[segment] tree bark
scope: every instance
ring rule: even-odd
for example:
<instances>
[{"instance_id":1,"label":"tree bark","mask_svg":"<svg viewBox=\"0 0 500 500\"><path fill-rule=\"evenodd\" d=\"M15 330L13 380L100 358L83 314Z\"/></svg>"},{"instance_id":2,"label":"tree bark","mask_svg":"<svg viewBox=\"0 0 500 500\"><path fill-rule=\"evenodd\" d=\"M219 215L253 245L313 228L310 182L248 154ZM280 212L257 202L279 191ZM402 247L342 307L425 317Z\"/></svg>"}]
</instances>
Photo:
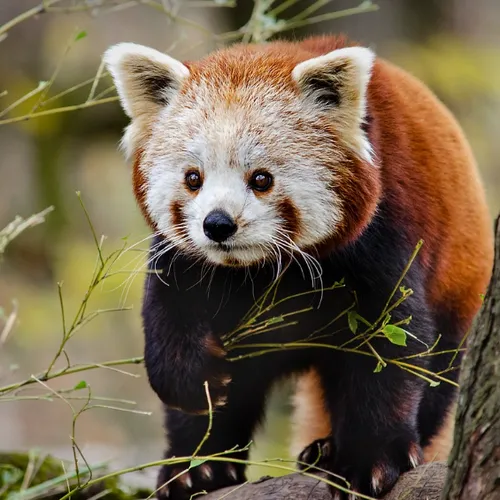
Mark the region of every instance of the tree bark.
<instances>
[{"instance_id":1,"label":"tree bark","mask_svg":"<svg viewBox=\"0 0 500 500\"><path fill-rule=\"evenodd\" d=\"M495 260L492 279L482 308L474 323L468 343L468 348L462 367L460 382L461 387L455 429L454 445L450 458L450 469L443 494L443 500L498 500L500 496L500 216L496 222Z\"/></svg>"},{"instance_id":2,"label":"tree bark","mask_svg":"<svg viewBox=\"0 0 500 500\"><path fill-rule=\"evenodd\" d=\"M297 473L275 478L263 478L258 481L241 486L224 488L203 496L203 500L217 500L224 498L235 500L252 500L256 499L277 500L331 500L331 495L325 482L320 479L304 476ZM382 500L435 500L440 500L443 487L446 477L447 467L442 461L423 465L401 476L394 488Z\"/></svg>"}]
</instances>

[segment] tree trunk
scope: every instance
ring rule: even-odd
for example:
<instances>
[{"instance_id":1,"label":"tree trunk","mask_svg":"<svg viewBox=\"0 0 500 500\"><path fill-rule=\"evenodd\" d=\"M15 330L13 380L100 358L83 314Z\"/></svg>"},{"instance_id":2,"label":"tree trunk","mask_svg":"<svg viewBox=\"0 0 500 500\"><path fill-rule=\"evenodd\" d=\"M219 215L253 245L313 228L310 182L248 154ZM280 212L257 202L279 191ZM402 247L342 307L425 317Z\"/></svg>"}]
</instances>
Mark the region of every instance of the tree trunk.
<instances>
[{"instance_id":1,"label":"tree trunk","mask_svg":"<svg viewBox=\"0 0 500 500\"><path fill-rule=\"evenodd\" d=\"M443 500L498 500L500 496L500 216L496 222L495 260L492 279L481 311L473 326L461 372L460 382L461 386L459 403L456 421L454 444L450 459L450 469L443 494Z\"/></svg>"}]
</instances>

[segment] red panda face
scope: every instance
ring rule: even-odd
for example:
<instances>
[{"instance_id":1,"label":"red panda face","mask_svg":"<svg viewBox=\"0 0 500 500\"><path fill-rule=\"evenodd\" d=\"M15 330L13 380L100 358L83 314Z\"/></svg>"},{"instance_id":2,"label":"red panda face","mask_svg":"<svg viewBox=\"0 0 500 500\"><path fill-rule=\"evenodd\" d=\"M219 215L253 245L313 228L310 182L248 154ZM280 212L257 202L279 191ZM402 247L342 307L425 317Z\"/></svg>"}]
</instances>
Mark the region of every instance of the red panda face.
<instances>
[{"instance_id":1,"label":"red panda face","mask_svg":"<svg viewBox=\"0 0 500 500\"><path fill-rule=\"evenodd\" d=\"M141 181L136 193L144 211L154 228L181 251L214 264L247 266L265 261L281 262L283 255L302 252L333 238L345 229L346 213L350 210L339 188L343 183L350 163L371 161L369 144L361 129L365 90L373 57L370 50L359 48L337 50L335 54L287 66L281 61L268 60L268 70L282 72L274 80L266 77L266 72L245 71L244 61L237 61L223 72L210 67L210 63L189 69L181 63L153 50L129 44L121 44L109 50L106 59L125 109L133 120L124 137L124 145L130 155L139 150L143 153L136 165ZM334 80L341 72L345 72L336 89ZM250 57L248 64L259 64Z\"/></svg>"}]
</instances>

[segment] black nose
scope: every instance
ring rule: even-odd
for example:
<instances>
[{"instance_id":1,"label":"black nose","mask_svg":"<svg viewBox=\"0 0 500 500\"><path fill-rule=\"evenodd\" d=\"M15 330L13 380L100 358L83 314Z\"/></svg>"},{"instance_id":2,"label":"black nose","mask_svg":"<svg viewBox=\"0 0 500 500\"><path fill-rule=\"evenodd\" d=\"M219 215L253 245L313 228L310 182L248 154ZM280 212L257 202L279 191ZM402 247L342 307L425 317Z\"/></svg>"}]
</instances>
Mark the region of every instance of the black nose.
<instances>
[{"instance_id":1,"label":"black nose","mask_svg":"<svg viewBox=\"0 0 500 500\"><path fill-rule=\"evenodd\" d=\"M226 240L236 232L237 226L233 219L229 215L224 212L216 209L208 214L203 223L204 232L207 237L212 240L219 243Z\"/></svg>"}]
</instances>

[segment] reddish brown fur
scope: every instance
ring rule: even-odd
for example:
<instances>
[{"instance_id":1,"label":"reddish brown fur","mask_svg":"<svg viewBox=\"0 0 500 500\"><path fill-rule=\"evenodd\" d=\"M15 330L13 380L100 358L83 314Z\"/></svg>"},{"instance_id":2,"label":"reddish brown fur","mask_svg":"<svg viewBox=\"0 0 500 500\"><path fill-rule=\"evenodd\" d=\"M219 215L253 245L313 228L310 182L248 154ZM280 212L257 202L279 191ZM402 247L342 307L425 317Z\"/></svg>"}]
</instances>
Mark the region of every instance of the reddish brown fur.
<instances>
[{"instance_id":1,"label":"reddish brown fur","mask_svg":"<svg viewBox=\"0 0 500 500\"><path fill-rule=\"evenodd\" d=\"M470 193L471 207L478 194L476 173L465 165L474 161L462 153L470 154L458 126L451 120L434 115L435 106L442 106L420 82L384 60L378 59L375 64L369 90L370 137L379 161L383 166L379 180L374 169L351 154L346 164L338 169L339 181L334 187L348 203L344 206L346 217L333 243L344 243L355 238L369 221L382 186L386 197L396 200L395 206L400 206L399 217L401 224L415 240L425 235L426 243L421 253L427 265L435 268L434 278L429 285L429 291L434 303L455 302L465 318L471 319L479 304L479 294L485 290L490 271L483 263L492 260L491 250L481 250L482 245L469 245L477 255L461 255L461 246L472 239L484 241L492 236L486 213L471 214L466 207L454 206L453 201L455 192ZM236 97L235 88L241 84L265 83L280 88L298 91L291 77L292 70L297 63L339 48L354 45L342 37L321 37L306 40L300 43L275 42L262 46L246 46L238 45L212 53L201 61L186 63L191 73L188 83L181 90L186 93L194 92L197 81L209 79L225 93L229 102ZM134 181L136 195L147 218L143 205L144 196L141 188L144 182L136 161ZM430 249L440 247L442 260L436 264ZM453 227L457 237L440 231L440 225ZM459 284L474 282L472 293ZM400 137L402 132L413 139L404 144ZM457 143L462 148L456 155L452 153ZM422 118L415 124L411 118L417 114ZM328 123L319 123L318 127L331 128ZM336 131L331 130L333 142Z\"/></svg>"},{"instance_id":2,"label":"reddish brown fur","mask_svg":"<svg viewBox=\"0 0 500 500\"><path fill-rule=\"evenodd\" d=\"M439 309L452 309L460 312L463 320L469 325L480 305L480 293L484 293L490 277L493 254L492 229L471 152L459 127L437 99L417 80L385 61L380 61L375 65L370 90L369 108L373 119L371 141L383 166L381 177L385 197L392 199L392 206L401 208L396 218L415 243L418 238L425 238L425 243L421 255L425 264L433 269L428 284L429 302ZM466 203L455 202L457 192ZM444 114L436 113L437 109L443 110ZM401 141L402 133L407 140ZM439 248L439 257L435 252Z\"/></svg>"},{"instance_id":3,"label":"reddish brown fur","mask_svg":"<svg viewBox=\"0 0 500 500\"><path fill-rule=\"evenodd\" d=\"M439 432L423 450L425 462L442 461L446 461L452 448L453 442L454 427L456 414L456 403L453 408L449 410L445 420L439 431Z\"/></svg>"},{"instance_id":4,"label":"reddish brown fur","mask_svg":"<svg viewBox=\"0 0 500 500\"><path fill-rule=\"evenodd\" d=\"M213 335L208 335L204 338L203 343L208 352L213 356L220 358L224 358L227 354L225 350L214 337Z\"/></svg>"},{"instance_id":5,"label":"reddish brown fur","mask_svg":"<svg viewBox=\"0 0 500 500\"><path fill-rule=\"evenodd\" d=\"M144 152L143 149L138 149L134 155L134 162L132 175L133 191L144 218L151 228L156 229L147 209L145 203L146 189L147 187L146 180L141 168L141 163Z\"/></svg>"},{"instance_id":6,"label":"reddish brown fur","mask_svg":"<svg viewBox=\"0 0 500 500\"><path fill-rule=\"evenodd\" d=\"M342 199L347 201L343 207L343 218L333 239L323 243L320 253L331 251L333 246L343 245L356 239L372 218L380 194L381 188L377 173L373 166L355 156L352 152L346 152L346 157L342 164L336 164L337 181L331 187Z\"/></svg>"},{"instance_id":7,"label":"reddish brown fur","mask_svg":"<svg viewBox=\"0 0 500 500\"><path fill-rule=\"evenodd\" d=\"M298 212L292 201L288 198L284 198L284 199L280 201L277 207L280 216L284 222L284 227L285 231L289 234L293 241L299 234L300 222L300 217Z\"/></svg>"},{"instance_id":8,"label":"reddish brown fur","mask_svg":"<svg viewBox=\"0 0 500 500\"><path fill-rule=\"evenodd\" d=\"M182 204L178 201L173 201L170 207L170 211L172 215L172 220L177 236L181 237L185 236L186 232L184 228L180 226L185 222L185 219L182 208Z\"/></svg>"}]
</instances>

